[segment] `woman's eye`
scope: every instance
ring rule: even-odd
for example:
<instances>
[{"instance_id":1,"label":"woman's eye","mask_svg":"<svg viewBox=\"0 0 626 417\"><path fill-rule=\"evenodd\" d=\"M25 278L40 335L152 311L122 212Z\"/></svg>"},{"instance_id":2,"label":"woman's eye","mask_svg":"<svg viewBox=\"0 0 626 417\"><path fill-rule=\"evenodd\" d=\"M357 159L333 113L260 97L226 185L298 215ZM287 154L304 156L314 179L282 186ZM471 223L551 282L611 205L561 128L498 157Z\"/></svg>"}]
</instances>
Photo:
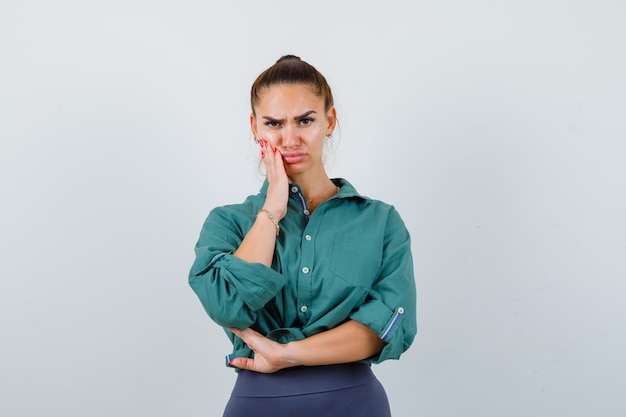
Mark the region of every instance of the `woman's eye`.
<instances>
[{"instance_id":1,"label":"woman's eye","mask_svg":"<svg viewBox=\"0 0 626 417\"><path fill-rule=\"evenodd\" d=\"M304 119L303 119L299 122L303 125L307 125L312 123L313 121L314 120L310 118L306 118Z\"/></svg>"}]
</instances>

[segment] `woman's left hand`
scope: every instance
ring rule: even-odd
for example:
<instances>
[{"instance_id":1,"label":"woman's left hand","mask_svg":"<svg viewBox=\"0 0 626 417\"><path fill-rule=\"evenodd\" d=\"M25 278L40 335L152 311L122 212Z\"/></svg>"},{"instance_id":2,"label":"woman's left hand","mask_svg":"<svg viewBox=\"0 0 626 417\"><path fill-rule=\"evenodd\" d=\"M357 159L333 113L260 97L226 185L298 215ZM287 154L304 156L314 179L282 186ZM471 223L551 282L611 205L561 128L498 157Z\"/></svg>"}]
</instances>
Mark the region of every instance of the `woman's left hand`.
<instances>
[{"instance_id":1,"label":"woman's left hand","mask_svg":"<svg viewBox=\"0 0 626 417\"><path fill-rule=\"evenodd\" d=\"M285 345L279 343L271 340L252 329L240 329L230 328L229 330L245 342L251 350L255 353L254 358L235 358L229 363L233 366L243 369L264 373L273 373L288 366L284 362Z\"/></svg>"}]
</instances>

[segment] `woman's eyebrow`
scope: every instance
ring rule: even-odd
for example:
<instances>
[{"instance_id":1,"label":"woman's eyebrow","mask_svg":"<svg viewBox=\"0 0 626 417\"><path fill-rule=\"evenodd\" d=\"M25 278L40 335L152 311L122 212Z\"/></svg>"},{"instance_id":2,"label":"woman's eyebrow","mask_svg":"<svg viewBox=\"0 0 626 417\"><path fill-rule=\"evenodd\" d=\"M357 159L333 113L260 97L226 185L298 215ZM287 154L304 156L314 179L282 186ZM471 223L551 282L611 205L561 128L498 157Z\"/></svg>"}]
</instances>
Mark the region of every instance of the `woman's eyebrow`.
<instances>
[{"instance_id":1,"label":"woman's eyebrow","mask_svg":"<svg viewBox=\"0 0 626 417\"><path fill-rule=\"evenodd\" d=\"M308 117L310 115L316 113L314 110L309 110L301 115L297 116L294 117L294 120L301 120Z\"/></svg>"},{"instance_id":2,"label":"woman's eyebrow","mask_svg":"<svg viewBox=\"0 0 626 417\"><path fill-rule=\"evenodd\" d=\"M317 112L314 110L309 110L302 114L294 117L293 119L297 121L301 120L306 118L312 114L314 114ZM280 119L269 116L263 116L263 119L265 119L272 122L280 123L284 123L286 119Z\"/></svg>"},{"instance_id":3,"label":"woman's eyebrow","mask_svg":"<svg viewBox=\"0 0 626 417\"><path fill-rule=\"evenodd\" d=\"M265 119L271 122L282 123L283 123L285 119L277 119L270 116L263 116L263 119Z\"/></svg>"}]
</instances>

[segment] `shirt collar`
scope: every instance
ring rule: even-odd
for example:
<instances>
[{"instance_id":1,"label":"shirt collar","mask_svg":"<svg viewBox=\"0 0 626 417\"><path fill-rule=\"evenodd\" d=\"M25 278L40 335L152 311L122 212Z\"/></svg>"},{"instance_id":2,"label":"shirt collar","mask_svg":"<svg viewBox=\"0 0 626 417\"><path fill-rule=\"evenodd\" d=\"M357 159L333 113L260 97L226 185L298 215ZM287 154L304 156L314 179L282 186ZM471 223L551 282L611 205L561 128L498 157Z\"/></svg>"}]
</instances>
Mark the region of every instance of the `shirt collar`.
<instances>
[{"instance_id":1,"label":"shirt collar","mask_svg":"<svg viewBox=\"0 0 626 417\"><path fill-rule=\"evenodd\" d=\"M366 197L361 195L350 182L343 178L332 178L331 181L336 185L340 187L339 193L335 196L338 198L345 198L354 197L364 199L369 199ZM267 179L265 179L260 190L260 194L266 195L268 186L269 184Z\"/></svg>"}]
</instances>

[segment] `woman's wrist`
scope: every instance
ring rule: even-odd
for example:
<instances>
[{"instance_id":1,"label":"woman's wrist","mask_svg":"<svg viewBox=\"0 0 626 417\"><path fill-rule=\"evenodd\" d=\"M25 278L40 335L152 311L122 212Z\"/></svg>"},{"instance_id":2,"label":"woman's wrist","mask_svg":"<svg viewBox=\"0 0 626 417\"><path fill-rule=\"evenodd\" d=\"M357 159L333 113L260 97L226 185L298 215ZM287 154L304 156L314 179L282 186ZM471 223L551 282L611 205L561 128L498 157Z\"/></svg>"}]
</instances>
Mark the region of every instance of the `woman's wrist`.
<instances>
[{"instance_id":1,"label":"woman's wrist","mask_svg":"<svg viewBox=\"0 0 626 417\"><path fill-rule=\"evenodd\" d=\"M276 232L277 237L280 233L280 226L279 226L277 218L275 217L271 211L265 208L261 208L257 213L257 218L259 215L264 216L265 216L274 224Z\"/></svg>"},{"instance_id":2,"label":"woman's wrist","mask_svg":"<svg viewBox=\"0 0 626 417\"><path fill-rule=\"evenodd\" d=\"M279 222L283 219L286 213L286 207L281 207L281 205L277 204L269 204L266 200L266 204L262 205L262 210L267 210L272 213L273 216L276 221Z\"/></svg>"},{"instance_id":3,"label":"woman's wrist","mask_svg":"<svg viewBox=\"0 0 626 417\"><path fill-rule=\"evenodd\" d=\"M298 360L298 356L299 346L301 341L293 341L287 343L283 345L283 351L281 357L281 363L283 368L287 368L292 367L303 365L303 363Z\"/></svg>"}]
</instances>

